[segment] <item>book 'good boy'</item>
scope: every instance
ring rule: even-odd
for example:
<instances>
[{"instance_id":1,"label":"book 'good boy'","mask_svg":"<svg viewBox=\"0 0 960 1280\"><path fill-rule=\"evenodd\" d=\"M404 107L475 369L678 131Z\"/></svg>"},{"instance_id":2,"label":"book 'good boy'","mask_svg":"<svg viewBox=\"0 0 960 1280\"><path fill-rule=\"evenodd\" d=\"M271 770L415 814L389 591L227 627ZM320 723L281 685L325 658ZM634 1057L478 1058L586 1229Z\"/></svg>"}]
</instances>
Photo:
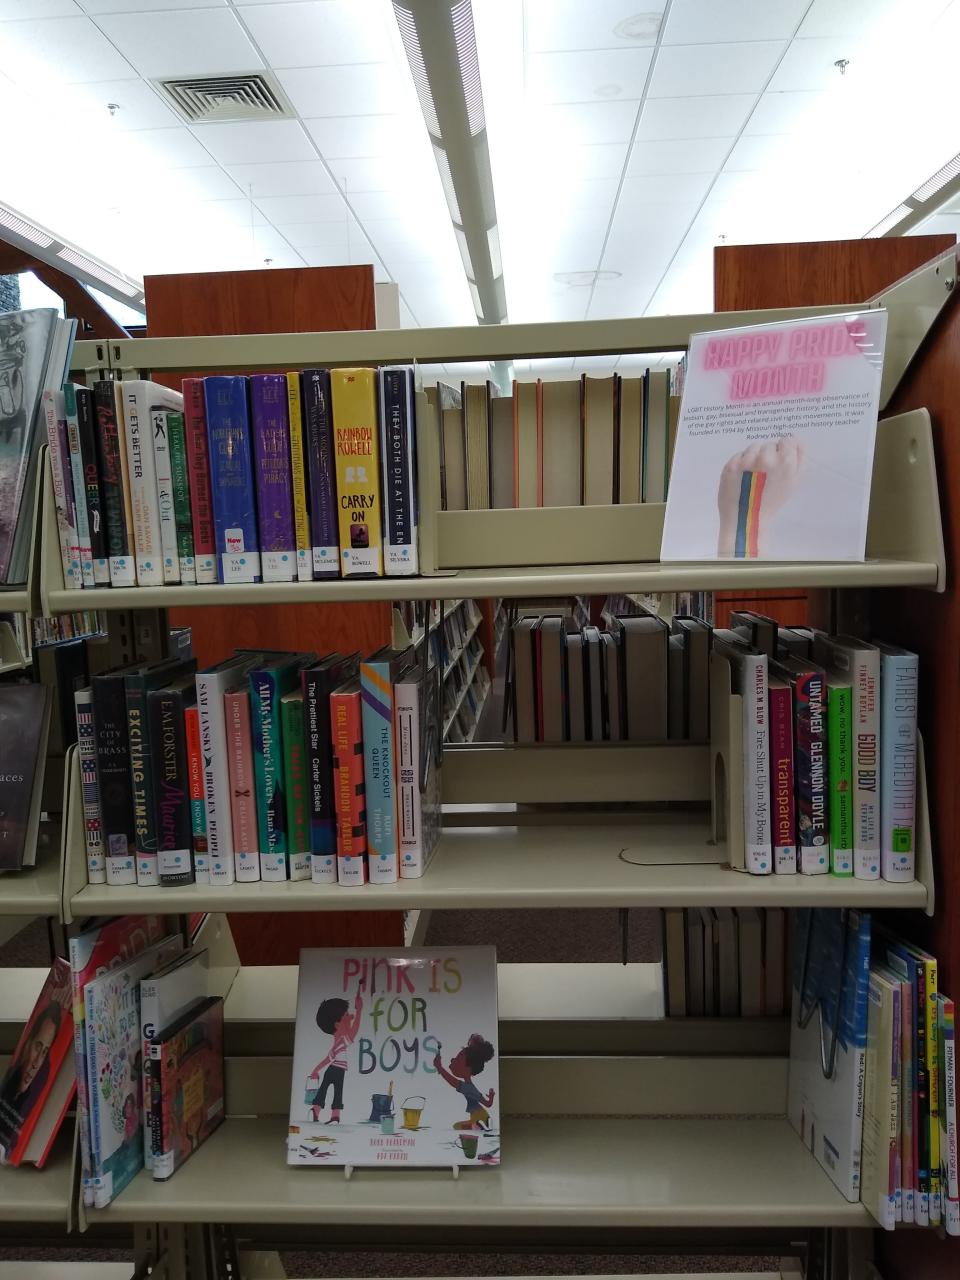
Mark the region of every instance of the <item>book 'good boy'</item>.
<instances>
[{"instance_id":1,"label":"book 'good boy'","mask_svg":"<svg viewBox=\"0 0 960 1280\"><path fill-rule=\"evenodd\" d=\"M290 1165L467 1166L499 1164L500 1152L496 961L493 947L409 949L394 953L374 949L301 951L287 1160Z\"/></svg>"}]
</instances>

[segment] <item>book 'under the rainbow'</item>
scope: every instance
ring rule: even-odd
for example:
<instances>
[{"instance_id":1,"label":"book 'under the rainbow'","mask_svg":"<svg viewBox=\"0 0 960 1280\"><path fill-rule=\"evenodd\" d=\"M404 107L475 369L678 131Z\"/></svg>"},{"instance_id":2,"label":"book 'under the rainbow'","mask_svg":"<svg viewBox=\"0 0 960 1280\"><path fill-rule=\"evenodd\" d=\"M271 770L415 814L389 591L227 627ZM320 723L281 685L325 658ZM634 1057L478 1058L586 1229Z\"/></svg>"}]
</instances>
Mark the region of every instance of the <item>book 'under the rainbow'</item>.
<instances>
[{"instance_id":1,"label":"book 'under the rainbow'","mask_svg":"<svg viewBox=\"0 0 960 1280\"><path fill-rule=\"evenodd\" d=\"M665 515L661 561L689 561L726 559L856 561L864 559L887 316L881 309L694 334L691 338Z\"/></svg>"},{"instance_id":2,"label":"book 'under the rainbow'","mask_svg":"<svg viewBox=\"0 0 960 1280\"><path fill-rule=\"evenodd\" d=\"M494 947L406 949L395 953L373 949L301 951L287 1159L289 1164L331 1166L468 1166L500 1164L500 1128L496 960Z\"/></svg>"}]
</instances>

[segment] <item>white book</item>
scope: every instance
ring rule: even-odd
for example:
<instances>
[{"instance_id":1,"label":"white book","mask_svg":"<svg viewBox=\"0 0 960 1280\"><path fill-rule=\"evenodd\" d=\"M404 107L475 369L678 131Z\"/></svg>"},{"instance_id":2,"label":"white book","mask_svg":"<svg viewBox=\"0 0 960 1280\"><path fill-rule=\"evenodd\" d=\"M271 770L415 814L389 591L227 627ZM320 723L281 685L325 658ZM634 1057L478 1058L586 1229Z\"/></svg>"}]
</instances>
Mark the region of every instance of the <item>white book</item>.
<instances>
[{"instance_id":1,"label":"white book","mask_svg":"<svg viewBox=\"0 0 960 1280\"><path fill-rule=\"evenodd\" d=\"M224 709L224 695L229 689L241 686L256 660L253 655L230 658L212 668L197 673L197 704L203 766L204 795L207 826L207 860L209 883L223 885L234 884L236 877L232 826L226 719Z\"/></svg>"},{"instance_id":2,"label":"white book","mask_svg":"<svg viewBox=\"0 0 960 1280\"><path fill-rule=\"evenodd\" d=\"M387 576L409 576L418 574L416 467L416 429L413 368L407 366L386 366L378 372L380 445L383 489L383 537L384 571ZM400 388L399 398L389 388Z\"/></svg>"},{"instance_id":3,"label":"white book","mask_svg":"<svg viewBox=\"0 0 960 1280\"><path fill-rule=\"evenodd\" d=\"M81 576L80 549L76 531L76 517L71 493L68 498L65 480L65 466L73 475L66 435L66 417L63 392L47 390L43 392L43 400L52 482L65 587L71 589L80 589L83 585Z\"/></svg>"},{"instance_id":4,"label":"white book","mask_svg":"<svg viewBox=\"0 0 960 1280\"><path fill-rule=\"evenodd\" d=\"M893 974L887 976L878 969L872 969L869 976L867 1023L867 1049L865 1063L861 1165L861 1200L880 1226L887 1231L895 1230L900 1126L899 1105L900 984Z\"/></svg>"},{"instance_id":5,"label":"white book","mask_svg":"<svg viewBox=\"0 0 960 1280\"><path fill-rule=\"evenodd\" d=\"M74 494L74 504L82 583L84 587L95 587L95 577L90 536L84 472L78 422L75 388L73 384L65 383L64 390L66 432Z\"/></svg>"},{"instance_id":6,"label":"white book","mask_svg":"<svg viewBox=\"0 0 960 1280\"><path fill-rule=\"evenodd\" d=\"M419 665L400 676L394 688L395 744L398 782L397 827L401 879L421 877L438 845L441 821L439 775L435 762L436 728L427 712L430 731L424 743L421 739L422 724L420 700L422 681ZM427 753L427 766L423 769L423 746Z\"/></svg>"},{"instance_id":7,"label":"white book","mask_svg":"<svg viewBox=\"0 0 960 1280\"><path fill-rule=\"evenodd\" d=\"M917 705L919 660L916 654L899 647L877 642L880 658L880 744L881 874L884 881L909 882L915 878L917 766Z\"/></svg>"},{"instance_id":8,"label":"white book","mask_svg":"<svg viewBox=\"0 0 960 1280\"><path fill-rule=\"evenodd\" d=\"M106 862L103 848L95 726L93 713L92 690L88 687L74 691L76 713L78 753L81 776L81 789L88 884L106 883Z\"/></svg>"},{"instance_id":9,"label":"white book","mask_svg":"<svg viewBox=\"0 0 960 1280\"><path fill-rule=\"evenodd\" d=\"M850 680L853 705L853 806L854 877L864 879L879 879L881 875L880 736L880 654L876 646L849 636L828 636L818 632L814 640L814 660L823 666L834 669Z\"/></svg>"},{"instance_id":10,"label":"white book","mask_svg":"<svg viewBox=\"0 0 960 1280\"><path fill-rule=\"evenodd\" d=\"M150 417L154 456L164 584L180 584L180 566L176 532L172 469L167 426L167 410L163 407L151 408Z\"/></svg>"},{"instance_id":11,"label":"white book","mask_svg":"<svg viewBox=\"0 0 960 1280\"><path fill-rule=\"evenodd\" d=\"M744 847L745 870L753 874L772 874L772 829L770 803L770 777L768 663L766 654L756 653L738 643L731 632L714 632L713 649L730 662L733 691L741 696L743 725Z\"/></svg>"},{"instance_id":12,"label":"white book","mask_svg":"<svg viewBox=\"0 0 960 1280\"><path fill-rule=\"evenodd\" d=\"M152 410L167 409L182 411L182 395L145 379L121 382L136 564L137 583L141 586L160 586L164 584L163 547L161 532L155 453L152 436L154 427Z\"/></svg>"},{"instance_id":13,"label":"white book","mask_svg":"<svg viewBox=\"0 0 960 1280\"><path fill-rule=\"evenodd\" d=\"M140 980L140 1014L143 1045L142 1075L143 1083L143 1146L145 1167L150 1170L153 1165L151 1121L152 1108L148 1065L150 1041L159 1035L191 1005L208 994L208 952L204 950L181 955L160 971Z\"/></svg>"}]
</instances>

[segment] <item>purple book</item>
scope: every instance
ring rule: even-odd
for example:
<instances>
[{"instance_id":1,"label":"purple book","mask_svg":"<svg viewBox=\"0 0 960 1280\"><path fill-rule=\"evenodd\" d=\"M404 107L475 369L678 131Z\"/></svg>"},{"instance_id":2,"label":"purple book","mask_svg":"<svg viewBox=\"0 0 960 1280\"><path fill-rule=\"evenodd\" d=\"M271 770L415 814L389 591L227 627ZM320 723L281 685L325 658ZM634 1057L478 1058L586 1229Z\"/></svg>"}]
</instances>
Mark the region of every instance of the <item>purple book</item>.
<instances>
[{"instance_id":1,"label":"purple book","mask_svg":"<svg viewBox=\"0 0 960 1280\"><path fill-rule=\"evenodd\" d=\"M339 536L336 485L336 468L333 436L330 379L329 371L324 369L308 369L302 373L302 399L304 423L304 446L309 488L309 502L314 574L318 577L339 577Z\"/></svg>"},{"instance_id":2,"label":"purple book","mask_svg":"<svg viewBox=\"0 0 960 1280\"><path fill-rule=\"evenodd\" d=\"M250 376L251 403L263 581L286 582L296 580L296 543L294 527L287 388L285 375L260 374Z\"/></svg>"}]
</instances>

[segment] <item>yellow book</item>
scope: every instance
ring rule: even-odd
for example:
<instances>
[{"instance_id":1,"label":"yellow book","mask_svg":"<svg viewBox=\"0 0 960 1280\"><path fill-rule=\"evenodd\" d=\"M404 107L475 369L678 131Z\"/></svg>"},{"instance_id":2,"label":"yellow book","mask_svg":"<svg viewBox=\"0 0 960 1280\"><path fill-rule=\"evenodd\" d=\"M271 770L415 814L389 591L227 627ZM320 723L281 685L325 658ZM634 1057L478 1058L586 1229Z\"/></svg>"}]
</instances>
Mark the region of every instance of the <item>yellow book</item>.
<instances>
[{"instance_id":1,"label":"yellow book","mask_svg":"<svg viewBox=\"0 0 960 1280\"><path fill-rule=\"evenodd\" d=\"M299 581L311 581L313 577L312 558L313 554L306 493L305 464L303 449L303 428L299 372L288 372L286 376L287 387L293 502L297 557L297 577Z\"/></svg>"},{"instance_id":2,"label":"yellow book","mask_svg":"<svg viewBox=\"0 0 960 1280\"><path fill-rule=\"evenodd\" d=\"M927 1062L928 1067L929 1131L929 1222L931 1226L941 1223L941 1202L942 1190L940 1176L940 1134L939 1117L940 1095L940 1070L937 1035L938 1021L937 1003L938 967L936 958L919 951L918 956L923 962L925 977L925 1008L924 1012Z\"/></svg>"},{"instance_id":3,"label":"yellow book","mask_svg":"<svg viewBox=\"0 0 960 1280\"><path fill-rule=\"evenodd\" d=\"M376 370L369 368L331 369L331 388L337 482L337 496L342 577L382 576L381 501L377 421Z\"/></svg>"}]
</instances>

